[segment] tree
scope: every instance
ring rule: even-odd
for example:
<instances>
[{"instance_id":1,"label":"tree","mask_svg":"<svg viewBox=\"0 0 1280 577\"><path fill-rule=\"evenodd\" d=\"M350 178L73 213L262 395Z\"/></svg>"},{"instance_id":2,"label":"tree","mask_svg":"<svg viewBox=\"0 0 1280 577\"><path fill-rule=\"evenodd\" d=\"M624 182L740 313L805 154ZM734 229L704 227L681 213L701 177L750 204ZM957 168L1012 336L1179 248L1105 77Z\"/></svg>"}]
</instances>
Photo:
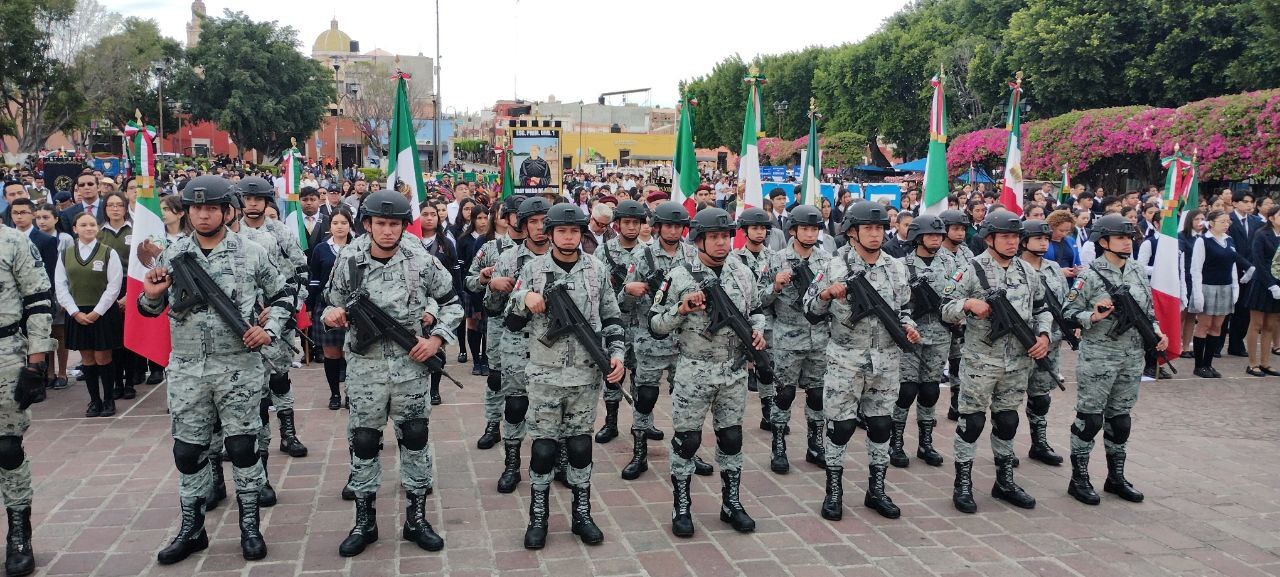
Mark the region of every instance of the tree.
<instances>
[{"instance_id":1,"label":"tree","mask_svg":"<svg viewBox=\"0 0 1280 577\"><path fill-rule=\"evenodd\" d=\"M367 145L380 151L379 155L386 154L384 149L395 101L396 82L393 77L393 64L383 60L350 62L345 77L348 83L358 84L358 92L343 95L342 112L354 120ZM407 96L414 119L426 119L430 110L430 97L422 88L424 84L411 79L405 83ZM415 130L421 129L426 120L414 121Z\"/></svg>"},{"instance_id":2,"label":"tree","mask_svg":"<svg viewBox=\"0 0 1280 577\"><path fill-rule=\"evenodd\" d=\"M121 28L124 20L120 14L109 10L94 0L74 0L75 9L67 18L53 19L45 21L49 31L49 56L67 65L72 65L80 54L97 43L100 39L118 32Z\"/></svg>"},{"instance_id":3,"label":"tree","mask_svg":"<svg viewBox=\"0 0 1280 577\"><path fill-rule=\"evenodd\" d=\"M79 54L75 60L74 72L80 90L85 97L87 110L93 118L105 120L117 128L123 129L126 123L135 119L135 109L142 109L145 120L150 124L158 122L158 81L170 86L172 79L172 71L155 72L151 63L158 60L182 61L182 48L176 41L162 36L155 21L131 18L125 21L120 32L103 37L90 49ZM166 133L173 133L177 127L177 120L171 106L164 106Z\"/></svg>"},{"instance_id":4,"label":"tree","mask_svg":"<svg viewBox=\"0 0 1280 577\"><path fill-rule=\"evenodd\" d=\"M68 75L64 64L51 56L50 26L71 17L75 4L73 0L4 0L0 5L0 30L4 31L6 40L0 42L0 125L5 125L16 136L18 152L31 153L42 148L50 135L69 126L75 116L81 102Z\"/></svg>"},{"instance_id":5,"label":"tree","mask_svg":"<svg viewBox=\"0 0 1280 577\"><path fill-rule=\"evenodd\" d=\"M222 17L205 20L198 45L187 53L187 65L176 74L173 89L183 95L194 120L212 122L229 133L242 152L253 148L268 158L274 158L290 146L290 138L304 140L320 127L322 118L335 95L331 72L323 65L299 54L296 30L289 26L280 27L274 22L254 22L243 13L227 10Z\"/></svg>"}]
</instances>

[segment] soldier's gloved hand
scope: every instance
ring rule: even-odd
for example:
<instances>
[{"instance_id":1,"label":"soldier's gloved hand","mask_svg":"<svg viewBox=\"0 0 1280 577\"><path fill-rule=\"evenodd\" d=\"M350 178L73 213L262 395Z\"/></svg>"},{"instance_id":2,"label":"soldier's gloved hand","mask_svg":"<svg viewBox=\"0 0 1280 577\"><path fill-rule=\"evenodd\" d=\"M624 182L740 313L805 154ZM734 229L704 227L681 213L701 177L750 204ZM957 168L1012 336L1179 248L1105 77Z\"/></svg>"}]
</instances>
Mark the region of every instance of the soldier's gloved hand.
<instances>
[{"instance_id":1,"label":"soldier's gloved hand","mask_svg":"<svg viewBox=\"0 0 1280 577\"><path fill-rule=\"evenodd\" d=\"M19 404L19 410L26 410L30 405L44 401L46 397L45 387L46 383L46 365L43 361L36 363L29 363L20 368L14 392L14 400Z\"/></svg>"},{"instance_id":2,"label":"soldier's gloved hand","mask_svg":"<svg viewBox=\"0 0 1280 577\"><path fill-rule=\"evenodd\" d=\"M543 296L539 293L529 291L524 298L526 308L533 314L541 314L545 312L546 306Z\"/></svg>"},{"instance_id":3,"label":"soldier's gloved hand","mask_svg":"<svg viewBox=\"0 0 1280 577\"><path fill-rule=\"evenodd\" d=\"M617 384L620 383L625 374L625 367L623 362L616 358L611 358L610 364L611 370L606 377L607 382L615 385L610 388L617 388Z\"/></svg>"}]
</instances>

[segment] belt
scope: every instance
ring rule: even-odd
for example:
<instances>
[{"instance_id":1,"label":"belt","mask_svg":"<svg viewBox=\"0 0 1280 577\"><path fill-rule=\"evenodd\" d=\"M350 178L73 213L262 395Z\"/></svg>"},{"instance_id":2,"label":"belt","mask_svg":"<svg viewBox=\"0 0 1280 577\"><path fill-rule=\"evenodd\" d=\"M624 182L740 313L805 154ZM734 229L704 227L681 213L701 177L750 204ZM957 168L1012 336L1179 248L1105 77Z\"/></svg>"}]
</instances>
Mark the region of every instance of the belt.
<instances>
[{"instance_id":1,"label":"belt","mask_svg":"<svg viewBox=\"0 0 1280 577\"><path fill-rule=\"evenodd\" d=\"M19 321L6 326L0 327L0 338L6 338L19 333L21 329L21 322Z\"/></svg>"}]
</instances>

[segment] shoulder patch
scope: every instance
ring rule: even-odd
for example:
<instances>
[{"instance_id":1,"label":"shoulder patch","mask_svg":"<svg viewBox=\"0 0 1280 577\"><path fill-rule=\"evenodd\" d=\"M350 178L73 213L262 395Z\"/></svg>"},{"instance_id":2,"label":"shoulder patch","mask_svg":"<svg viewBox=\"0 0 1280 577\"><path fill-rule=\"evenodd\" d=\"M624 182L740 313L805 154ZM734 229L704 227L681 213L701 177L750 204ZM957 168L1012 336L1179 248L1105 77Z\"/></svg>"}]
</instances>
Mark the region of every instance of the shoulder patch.
<instances>
[{"instance_id":1,"label":"shoulder patch","mask_svg":"<svg viewBox=\"0 0 1280 577\"><path fill-rule=\"evenodd\" d=\"M957 283L961 281L964 275L964 271L958 269L952 277L952 281Z\"/></svg>"},{"instance_id":2,"label":"shoulder patch","mask_svg":"<svg viewBox=\"0 0 1280 577\"><path fill-rule=\"evenodd\" d=\"M663 305L665 304L665 299L670 283L670 278L665 279L656 292L654 296L654 301L656 304Z\"/></svg>"}]
</instances>

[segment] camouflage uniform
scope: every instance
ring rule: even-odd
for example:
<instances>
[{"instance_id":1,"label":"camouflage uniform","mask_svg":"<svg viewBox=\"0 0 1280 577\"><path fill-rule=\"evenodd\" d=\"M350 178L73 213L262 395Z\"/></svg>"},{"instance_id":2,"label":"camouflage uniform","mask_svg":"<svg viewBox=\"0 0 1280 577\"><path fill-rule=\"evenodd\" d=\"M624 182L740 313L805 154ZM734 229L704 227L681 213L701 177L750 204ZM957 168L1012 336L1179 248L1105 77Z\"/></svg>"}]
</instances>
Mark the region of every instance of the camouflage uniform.
<instances>
[{"instance_id":1,"label":"camouflage uniform","mask_svg":"<svg viewBox=\"0 0 1280 577\"><path fill-rule=\"evenodd\" d=\"M907 420L912 403L916 405L917 425L919 429L919 446L916 455L931 466L940 466L944 458L933 448L932 435L936 422L935 407L939 397L939 384L944 377L948 362L949 350L955 334L940 320L941 311L923 311L919 309L920 303L913 303L913 311L921 338L919 355L903 355L901 370L901 387L893 411L893 431L890 456L893 466L904 467L909 465L909 458L902 448ZM907 270L911 283L924 282L941 297L956 270L956 262L951 253L940 249L928 262L912 249L901 259Z\"/></svg>"},{"instance_id":2,"label":"camouflage uniform","mask_svg":"<svg viewBox=\"0 0 1280 577\"><path fill-rule=\"evenodd\" d=\"M524 366L529 362L530 356L528 339L529 333L523 329L513 330L504 326L498 344L498 355L501 359L501 387L499 394L504 400L507 410L502 438L504 442L518 444L524 439L527 428L526 410L517 411L517 415L510 409L513 405L512 397L523 399L527 408L527 379ZM520 243L515 250L505 251L498 257L493 276L519 278L522 269L538 255L529 250L526 243ZM485 307L490 310L505 310L508 304L510 294L489 290L485 297ZM519 422L512 422L512 417L519 417Z\"/></svg>"},{"instance_id":3,"label":"camouflage uniform","mask_svg":"<svg viewBox=\"0 0 1280 577\"><path fill-rule=\"evenodd\" d=\"M516 248L515 242L505 236L496 236L484 244L473 260L464 281L466 289L474 293L483 293L486 312L486 343L500 343L502 330L502 308L489 309L487 305L490 301L488 287L479 283L480 271L496 264L501 254ZM489 360L490 375L484 394L484 411L486 422L497 423L502 417L505 399L501 394L501 354L493 354Z\"/></svg>"},{"instance_id":4,"label":"camouflage uniform","mask_svg":"<svg viewBox=\"0 0 1280 577\"><path fill-rule=\"evenodd\" d=\"M612 276L612 269L616 266L627 271L627 275L619 279L623 285L627 282L627 278L634 267L639 251L643 250L643 243L637 241L632 248L622 247L619 236L607 241L594 255ZM623 315L626 337L626 350L624 360L626 367L633 374L632 395L634 395L634 378L637 360L634 344L637 330L648 330L644 326L647 320L647 315L638 314L648 309L634 308ZM620 403L623 399L621 387L606 387L603 393L603 398L606 403ZM616 287L616 300L620 303L625 294L621 285Z\"/></svg>"},{"instance_id":5,"label":"camouflage uniform","mask_svg":"<svg viewBox=\"0 0 1280 577\"><path fill-rule=\"evenodd\" d=\"M829 253L815 246L808 258L802 257L795 252L794 241L785 248L769 256L766 274L759 277L759 288L762 307L773 310L773 317L771 326L773 339L768 341L776 375L774 405L771 415L772 428L784 435L791 417L791 406L797 387L806 391L805 419L810 429L811 450L808 457L821 463L817 456L818 441L823 415L823 382L827 367L825 352L831 330L825 318L814 324L807 318L803 301L806 295L798 280L800 268L807 265L815 279L826 270L832 257ZM780 293L774 293L774 277L784 271L792 271L792 280L783 287Z\"/></svg>"},{"instance_id":6,"label":"camouflage uniform","mask_svg":"<svg viewBox=\"0 0 1280 577\"><path fill-rule=\"evenodd\" d=\"M961 356L961 350L964 339L964 332L952 333L948 356L948 370L951 412L956 414L958 410L959 384L959 363ZM952 256L957 270L961 269L974 258L974 254L967 244L962 243L957 246L957 250L953 251L948 250L944 242L938 254L948 254ZM956 418L950 417L953 421Z\"/></svg>"},{"instance_id":7,"label":"camouflage uniform","mask_svg":"<svg viewBox=\"0 0 1280 577\"><path fill-rule=\"evenodd\" d=\"M432 452L427 442L431 408L427 394L430 373L425 364L411 360L405 351L389 339L382 339L363 354L353 351L352 346L359 334L349 329L344 347L348 365L348 394L350 407L348 437L353 453L349 486L358 497L375 494L380 485L381 465L377 457L383 430L390 416L400 448L400 469L402 484L408 493L421 494L432 488ZM446 344L452 342L455 330L462 317L462 309L454 292L451 273L410 236L403 237L396 253L385 264L369 256L372 240L367 235L355 238L337 258L325 294L331 308L346 304L357 288L367 291L370 300L400 323L421 334L423 312L431 312L436 320L428 336L437 336ZM360 279L352 279L352 266L359 270Z\"/></svg>"},{"instance_id":8,"label":"camouflage uniform","mask_svg":"<svg viewBox=\"0 0 1280 577\"><path fill-rule=\"evenodd\" d=\"M241 233L265 247L271 262L285 279L287 284L296 287L297 294L292 301L295 314L299 303L305 302L307 296L307 261L296 237L290 234L282 222L265 217L261 227L254 227L245 220L241 222ZM291 316L287 332L263 349L264 354L268 360L265 377L270 384L268 389L271 401L278 411L292 410L294 406L294 396L291 390L288 374L294 355L292 344L294 326ZM271 240L262 237L256 232L266 232Z\"/></svg>"},{"instance_id":9,"label":"camouflage uniform","mask_svg":"<svg viewBox=\"0 0 1280 577\"><path fill-rule=\"evenodd\" d=\"M1051 393L1058 384L1057 378L1060 371L1060 346L1063 336L1060 328L1055 323L1050 334L1049 351L1045 359L1052 366L1052 371L1031 370L1028 383L1026 413L1033 440L1033 448L1031 456L1035 457L1037 443L1043 443L1047 448L1047 416L1051 401ZM1060 267L1056 262L1042 258L1039 270L1043 282L1059 303L1067 303L1068 282ZM1061 464L1061 458L1055 455L1057 464Z\"/></svg>"},{"instance_id":10,"label":"camouflage uniform","mask_svg":"<svg viewBox=\"0 0 1280 577\"><path fill-rule=\"evenodd\" d=\"M739 259L753 274L757 281L757 292L765 290L771 290L771 281L772 275L768 267L771 257L775 252L766 245L762 245L759 253L753 253L745 247L734 249L731 254ZM776 383L758 383L753 370L748 373L748 389L753 388L753 384L762 400L769 399L768 408L772 408L772 400L776 393ZM773 323L773 311L765 307L764 312L766 319L766 330L764 334L766 342L773 343L772 329ZM762 423L766 422L762 418Z\"/></svg>"},{"instance_id":11,"label":"camouflage uniform","mask_svg":"<svg viewBox=\"0 0 1280 577\"><path fill-rule=\"evenodd\" d=\"M648 293L638 298L620 291L618 299L620 309L635 318L638 324L633 328L631 335L636 358L633 395L637 399L634 408L632 429L633 435L653 428L652 410L658 395L658 389L662 373L666 371L669 383L674 386L678 355L677 340L650 332L644 320L644 315L651 317L656 309L653 305L653 295ZM677 244L675 255L669 255L662 247L661 242L656 234L650 242L633 250L633 267L625 282L642 282L654 270L666 271L669 277L672 270L697 261L697 251L692 245L682 242ZM669 286L668 295L672 292Z\"/></svg>"}]
</instances>

